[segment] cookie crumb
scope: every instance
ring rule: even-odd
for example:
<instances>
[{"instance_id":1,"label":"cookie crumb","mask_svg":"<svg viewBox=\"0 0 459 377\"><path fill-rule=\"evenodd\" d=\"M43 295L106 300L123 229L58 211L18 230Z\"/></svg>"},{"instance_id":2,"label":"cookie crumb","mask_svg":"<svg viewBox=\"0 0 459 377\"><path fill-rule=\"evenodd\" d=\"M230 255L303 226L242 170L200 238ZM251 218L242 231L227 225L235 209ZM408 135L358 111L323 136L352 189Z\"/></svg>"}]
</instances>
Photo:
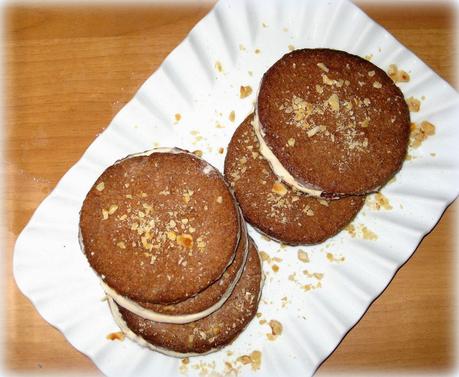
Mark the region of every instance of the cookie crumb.
<instances>
[{"instance_id":1,"label":"cookie crumb","mask_svg":"<svg viewBox=\"0 0 459 377\"><path fill-rule=\"evenodd\" d=\"M182 117L180 113L176 113L174 116L175 118L175 122L178 123L181 119Z\"/></svg>"},{"instance_id":2,"label":"cookie crumb","mask_svg":"<svg viewBox=\"0 0 459 377\"><path fill-rule=\"evenodd\" d=\"M344 256L337 256L332 253L328 252L327 251L326 256L327 260L330 262L336 262L338 263L346 261Z\"/></svg>"},{"instance_id":3,"label":"cookie crumb","mask_svg":"<svg viewBox=\"0 0 459 377\"><path fill-rule=\"evenodd\" d=\"M267 338L271 341L273 341L275 340L282 334L283 328L282 324L279 321L275 320L271 320L269 321L269 325L271 328L271 333L266 334Z\"/></svg>"},{"instance_id":4,"label":"cookie crumb","mask_svg":"<svg viewBox=\"0 0 459 377\"><path fill-rule=\"evenodd\" d=\"M368 240L375 240L379 237L376 234L365 226L363 225L361 225L361 229L360 229L362 233L363 239Z\"/></svg>"},{"instance_id":5,"label":"cookie crumb","mask_svg":"<svg viewBox=\"0 0 459 377\"><path fill-rule=\"evenodd\" d=\"M216 68L217 72L222 73L223 71L223 67L220 61L216 61L214 67L215 65L215 70Z\"/></svg>"},{"instance_id":6,"label":"cookie crumb","mask_svg":"<svg viewBox=\"0 0 459 377\"><path fill-rule=\"evenodd\" d=\"M410 148L417 148L429 137L434 135L436 130L434 125L427 121L423 121L419 127L416 123L411 123L410 144Z\"/></svg>"},{"instance_id":7,"label":"cookie crumb","mask_svg":"<svg viewBox=\"0 0 459 377\"><path fill-rule=\"evenodd\" d=\"M402 70L399 70L396 64L390 64L387 73L395 83L402 82L408 82L410 81L410 77L408 73Z\"/></svg>"},{"instance_id":8,"label":"cookie crumb","mask_svg":"<svg viewBox=\"0 0 459 377\"><path fill-rule=\"evenodd\" d=\"M309 263L310 261L309 257L307 252L301 249L297 251L297 256L300 261L304 263Z\"/></svg>"},{"instance_id":9,"label":"cookie crumb","mask_svg":"<svg viewBox=\"0 0 459 377\"><path fill-rule=\"evenodd\" d=\"M407 104L410 112L419 112L421 107L421 101L413 97L409 97L406 101Z\"/></svg>"},{"instance_id":10,"label":"cookie crumb","mask_svg":"<svg viewBox=\"0 0 459 377\"><path fill-rule=\"evenodd\" d=\"M106 336L106 339L113 341L117 340L122 341L124 341L125 337L125 336L122 332L118 331L120 332L115 332L111 333Z\"/></svg>"},{"instance_id":11,"label":"cookie crumb","mask_svg":"<svg viewBox=\"0 0 459 377\"><path fill-rule=\"evenodd\" d=\"M287 194L287 189L285 185L283 183L279 182L275 182L272 187L272 192L273 192L281 196L283 196Z\"/></svg>"},{"instance_id":12,"label":"cookie crumb","mask_svg":"<svg viewBox=\"0 0 459 377\"><path fill-rule=\"evenodd\" d=\"M252 90L251 86L240 86L240 98L242 99L247 97L251 95L253 90Z\"/></svg>"}]
</instances>

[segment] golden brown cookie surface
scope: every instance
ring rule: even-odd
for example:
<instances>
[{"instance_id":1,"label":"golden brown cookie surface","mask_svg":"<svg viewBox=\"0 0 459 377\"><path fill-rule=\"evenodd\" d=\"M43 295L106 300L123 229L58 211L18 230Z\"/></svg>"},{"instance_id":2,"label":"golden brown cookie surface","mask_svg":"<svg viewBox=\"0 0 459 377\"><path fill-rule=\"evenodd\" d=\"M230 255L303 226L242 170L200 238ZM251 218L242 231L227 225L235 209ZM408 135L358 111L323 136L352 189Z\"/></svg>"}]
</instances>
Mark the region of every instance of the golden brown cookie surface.
<instances>
[{"instance_id":1,"label":"golden brown cookie surface","mask_svg":"<svg viewBox=\"0 0 459 377\"><path fill-rule=\"evenodd\" d=\"M191 154L176 150L166 153L153 153L147 156L135 156L120 161L107 169L98 179L87 195L80 214L80 225L82 246L91 266L109 286L120 294L139 301L167 304L184 300L203 290L219 278L233 260L239 237L239 219L234 200L221 175L211 165Z\"/></svg>"},{"instance_id":2,"label":"golden brown cookie surface","mask_svg":"<svg viewBox=\"0 0 459 377\"><path fill-rule=\"evenodd\" d=\"M257 111L264 141L286 170L301 184L322 191L324 196L340 196L367 193L376 190L387 182L400 168L406 155L409 135L410 121L409 111L402 93L385 72L366 60L342 51L323 49L305 49L294 51L284 56L267 71L262 80L258 98Z\"/></svg>"}]
</instances>

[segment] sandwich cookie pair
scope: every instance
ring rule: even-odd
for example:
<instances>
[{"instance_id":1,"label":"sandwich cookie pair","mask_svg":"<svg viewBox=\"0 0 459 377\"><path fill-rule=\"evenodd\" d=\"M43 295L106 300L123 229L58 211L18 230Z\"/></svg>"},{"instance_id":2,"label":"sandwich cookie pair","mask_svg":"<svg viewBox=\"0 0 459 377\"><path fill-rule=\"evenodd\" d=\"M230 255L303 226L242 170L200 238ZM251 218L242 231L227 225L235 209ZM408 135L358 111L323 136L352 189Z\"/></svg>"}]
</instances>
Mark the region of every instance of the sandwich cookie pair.
<instances>
[{"instance_id":1,"label":"sandwich cookie pair","mask_svg":"<svg viewBox=\"0 0 459 377\"><path fill-rule=\"evenodd\" d=\"M123 323L122 329L129 335L129 328L136 333L133 317L156 326L174 324L180 332L185 331L183 326L195 327L197 321L225 309L242 281L249 257L249 242L246 227L234 198L220 173L208 163L188 152L176 149L158 149L145 153L131 156L119 161L105 171L94 184L84 202L80 216L80 237L82 248L91 266L100 277L118 324ZM212 345L212 350L221 347L238 335L237 331L230 336L218 338ZM171 348L165 339L163 344L158 339L151 344L163 351L180 352ZM241 312L234 321L241 320L245 325L239 327L241 331L250 320L250 316ZM192 343L186 353L202 353L204 348ZM259 287L252 290L255 314L260 291ZM138 341L140 335L130 337ZM148 335L143 342L149 342ZM209 327L213 322L206 322Z\"/></svg>"},{"instance_id":2,"label":"sandwich cookie pair","mask_svg":"<svg viewBox=\"0 0 459 377\"><path fill-rule=\"evenodd\" d=\"M366 60L342 51L326 49L302 49L286 54L265 73L261 82L254 114L248 117L235 133L229 145L225 163L225 176L230 181L246 220L271 238L290 244L312 244L321 242L334 235L351 221L364 204L364 195L378 190L399 170L406 155L410 129L409 111L402 93L385 72Z\"/></svg>"}]
</instances>

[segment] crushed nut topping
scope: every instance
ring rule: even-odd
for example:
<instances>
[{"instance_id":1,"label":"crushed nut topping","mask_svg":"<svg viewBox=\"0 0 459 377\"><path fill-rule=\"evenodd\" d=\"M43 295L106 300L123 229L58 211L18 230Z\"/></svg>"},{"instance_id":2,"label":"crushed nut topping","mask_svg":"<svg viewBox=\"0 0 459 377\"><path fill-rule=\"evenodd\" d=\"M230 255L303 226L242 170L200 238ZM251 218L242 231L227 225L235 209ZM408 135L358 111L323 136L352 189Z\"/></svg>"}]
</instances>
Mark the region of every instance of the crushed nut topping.
<instances>
[{"instance_id":1,"label":"crushed nut topping","mask_svg":"<svg viewBox=\"0 0 459 377\"><path fill-rule=\"evenodd\" d=\"M102 191L105 189L105 185L104 182L100 182L96 187L97 190L101 192Z\"/></svg>"},{"instance_id":2,"label":"crushed nut topping","mask_svg":"<svg viewBox=\"0 0 459 377\"><path fill-rule=\"evenodd\" d=\"M339 112L340 106L339 102L339 98L338 98L337 94L333 94L329 97L328 102L328 103L333 111L338 112Z\"/></svg>"},{"instance_id":3,"label":"crushed nut topping","mask_svg":"<svg viewBox=\"0 0 459 377\"><path fill-rule=\"evenodd\" d=\"M328 67L323 63L319 62L318 64L317 62L317 66L323 71L328 73L329 71Z\"/></svg>"},{"instance_id":4,"label":"crushed nut topping","mask_svg":"<svg viewBox=\"0 0 459 377\"><path fill-rule=\"evenodd\" d=\"M273 192L281 196L282 196L286 195L288 191L286 187L283 183L279 182L276 182L273 184L272 191Z\"/></svg>"},{"instance_id":5,"label":"crushed nut topping","mask_svg":"<svg viewBox=\"0 0 459 377\"><path fill-rule=\"evenodd\" d=\"M118 207L118 206L114 204L110 206L108 210L108 214L111 215L115 213L117 211Z\"/></svg>"},{"instance_id":6,"label":"crushed nut topping","mask_svg":"<svg viewBox=\"0 0 459 377\"><path fill-rule=\"evenodd\" d=\"M177 244L186 248L191 248L193 244L193 237L189 234L182 234L176 237ZM199 248L199 243L198 246Z\"/></svg>"}]
</instances>

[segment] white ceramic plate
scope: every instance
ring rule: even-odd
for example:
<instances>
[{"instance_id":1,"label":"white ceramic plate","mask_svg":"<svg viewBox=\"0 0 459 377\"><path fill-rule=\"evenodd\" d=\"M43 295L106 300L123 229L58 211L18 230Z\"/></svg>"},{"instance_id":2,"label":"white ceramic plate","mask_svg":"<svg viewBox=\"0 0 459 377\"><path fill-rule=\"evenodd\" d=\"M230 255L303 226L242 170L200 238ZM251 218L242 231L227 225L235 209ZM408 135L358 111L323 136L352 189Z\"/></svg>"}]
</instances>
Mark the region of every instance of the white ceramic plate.
<instances>
[{"instance_id":1,"label":"white ceramic plate","mask_svg":"<svg viewBox=\"0 0 459 377\"><path fill-rule=\"evenodd\" d=\"M252 109L260 78L266 69L288 51L288 47L327 47L341 49L361 56L372 55L372 61L385 70L393 62L411 74L411 82L399 85L407 97L424 98L420 112L412 114L413 121L428 120L436 126L436 134L411 153L415 158L405 163L396 180L382 190L393 209L374 211L368 204L353 222L358 232L354 238L346 230L323 245L302 248L309 254L310 262L306 264L297 260L297 248L281 246L265 240L251 229L251 234L261 249L278 258L279 272L273 273L270 263L264 266L267 278L260 307L261 319L276 319L284 325L284 333L275 341L267 341L268 325L260 325L258 319L228 348L213 355L192 359L187 368L189 374L198 374L205 369L221 373L225 371L224 361L230 361L242 374L283 375L308 375L314 372L387 285L399 267L409 258L424 235L432 229L446 207L458 195L458 186L459 100L456 92L413 54L350 2L338 0L239 1L222 0L193 30L144 84L135 96L115 117L108 128L92 143L79 162L68 171L51 194L45 199L17 240L14 257L14 272L19 287L46 320L61 331L73 346L90 357L103 373L110 376L154 376L158 370L165 377L179 374L180 361L144 349L129 341L108 341L105 336L116 329L97 279L80 250L77 237L80 206L91 185L106 167L124 156L160 145L202 150L206 159L219 168L223 167L224 155L218 153L219 147L226 147L235 128ZM255 350L262 351L261 371L253 372L250 366L235 362L236 358ZM244 100L239 98L240 85L251 85L254 94ZM309 278L303 271L323 273L320 289L318 275ZM227 119L233 109L237 115L234 124ZM176 124L173 117L179 112L183 118ZM220 62L224 72L216 70L215 62ZM370 241L368 231L373 232L378 238Z\"/></svg>"}]
</instances>

